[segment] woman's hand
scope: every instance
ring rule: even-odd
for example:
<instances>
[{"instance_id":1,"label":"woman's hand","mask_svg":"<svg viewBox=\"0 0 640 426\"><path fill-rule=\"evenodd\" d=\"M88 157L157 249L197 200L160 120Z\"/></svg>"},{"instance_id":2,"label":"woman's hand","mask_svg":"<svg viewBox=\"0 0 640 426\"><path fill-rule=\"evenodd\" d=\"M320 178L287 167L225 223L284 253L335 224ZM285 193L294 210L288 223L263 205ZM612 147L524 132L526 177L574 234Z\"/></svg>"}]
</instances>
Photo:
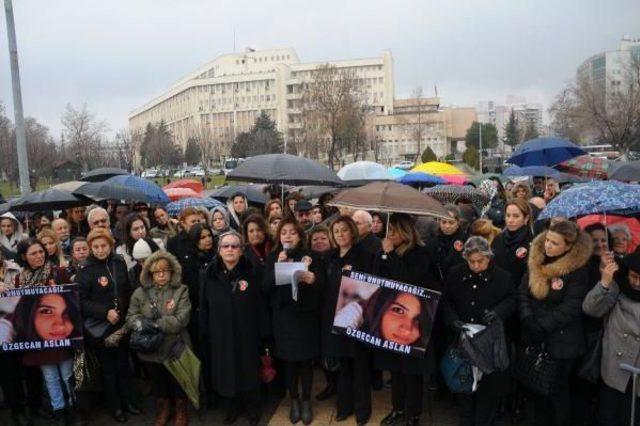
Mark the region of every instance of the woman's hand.
<instances>
[{"instance_id":1,"label":"woman's hand","mask_svg":"<svg viewBox=\"0 0 640 426\"><path fill-rule=\"evenodd\" d=\"M118 322L120 318L118 312L114 309L110 309L107 314L107 318L108 322L114 325Z\"/></svg>"},{"instance_id":2,"label":"woman's hand","mask_svg":"<svg viewBox=\"0 0 640 426\"><path fill-rule=\"evenodd\" d=\"M286 250L285 252L284 250L280 252L277 259L278 262L283 262L288 260L288 255L287 257Z\"/></svg>"},{"instance_id":3,"label":"woman's hand","mask_svg":"<svg viewBox=\"0 0 640 426\"><path fill-rule=\"evenodd\" d=\"M315 283L316 279L315 273L314 273L310 271L303 271L300 275L300 282L311 285Z\"/></svg>"},{"instance_id":4,"label":"woman's hand","mask_svg":"<svg viewBox=\"0 0 640 426\"><path fill-rule=\"evenodd\" d=\"M3 292L7 291L7 287L6 287L5 283L0 283L0 293L5 293Z\"/></svg>"},{"instance_id":5,"label":"woman's hand","mask_svg":"<svg viewBox=\"0 0 640 426\"><path fill-rule=\"evenodd\" d=\"M393 244L388 238L384 238L382 241L382 248L384 252L388 254L388 253L392 252L395 248Z\"/></svg>"},{"instance_id":6,"label":"woman's hand","mask_svg":"<svg viewBox=\"0 0 640 426\"><path fill-rule=\"evenodd\" d=\"M611 261L605 266L601 270L601 278L600 283L604 288L609 289L610 285L613 280L614 273L618 271L619 267L615 261Z\"/></svg>"}]
</instances>

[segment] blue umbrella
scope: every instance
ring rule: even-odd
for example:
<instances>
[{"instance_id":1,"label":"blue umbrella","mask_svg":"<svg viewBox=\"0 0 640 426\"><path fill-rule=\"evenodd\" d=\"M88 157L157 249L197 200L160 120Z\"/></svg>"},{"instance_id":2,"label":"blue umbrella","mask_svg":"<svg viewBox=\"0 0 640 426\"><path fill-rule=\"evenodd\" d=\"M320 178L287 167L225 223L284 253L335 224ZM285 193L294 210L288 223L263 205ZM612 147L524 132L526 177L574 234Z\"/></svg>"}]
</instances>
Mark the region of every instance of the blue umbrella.
<instances>
[{"instance_id":1,"label":"blue umbrella","mask_svg":"<svg viewBox=\"0 0 640 426\"><path fill-rule=\"evenodd\" d=\"M395 180L403 184L443 184L447 183L444 179L438 176L420 172L409 172L400 178Z\"/></svg>"},{"instance_id":2,"label":"blue umbrella","mask_svg":"<svg viewBox=\"0 0 640 426\"><path fill-rule=\"evenodd\" d=\"M609 213L623 215L634 213L640 211L640 186L613 181L592 181L587 183L576 185L562 192L545 207L539 216L538 220L561 216L570 218L592 214Z\"/></svg>"},{"instance_id":3,"label":"blue umbrella","mask_svg":"<svg viewBox=\"0 0 640 426\"><path fill-rule=\"evenodd\" d=\"M551 177L558 176L559 174L558 170L552 168L547 166L530 166L522 167L515 165L513 165L504 170L503 175L508 177L527 176L538 176Z\"/></svg>"},{"instance_id":4,"label":"blue umbrella","mask_svg":"<svg viewBox=\"0 0 640 426\"><path fill-rule=\"evenodd\" d=\"M408 173L406 170L403 170L395 167L391 167L387 169L387 170L392 177L392 178L396 180L404 176Z\"/></svg>"},{"instance_id":5,"label":"blue umbrella","mask_svg":"<svg viewBox=\"0 0 640 426\"><path fill-rule=\"evenodd\" d=\"M223 203L215 199L206 197L207 198L186 198L175 201L170 203L166 205L166 209L167 213L171 216L176 216L184 209L188 207L204 207L208 209L218 206L224 206Z\"/></svg>"},{"instance_id":6,"label":"blue umbrella","mask_svg":"<svg viewBox=\"0 0 640 426\"><path fill-rule=\"evenodd\" d=\"M537 138L522 143L507 161L508 163L520 166L554 166L564 161L578 156L588 154L581 147L568 140L556 138Z\"/></svg>"},{"instance_id":7,"label":"blue umbrella","mask_svg":"<svg viewBox=\"0 0 640 426\"><path fill-rule=\"evenodd\" d=\"M115 183L134 188L146 194L150 203L154 203L165 204L170 202L168 197L161 187L149 180L133 175L117 175L106 180L105 183Z\"/></svg>"}]
</instances>

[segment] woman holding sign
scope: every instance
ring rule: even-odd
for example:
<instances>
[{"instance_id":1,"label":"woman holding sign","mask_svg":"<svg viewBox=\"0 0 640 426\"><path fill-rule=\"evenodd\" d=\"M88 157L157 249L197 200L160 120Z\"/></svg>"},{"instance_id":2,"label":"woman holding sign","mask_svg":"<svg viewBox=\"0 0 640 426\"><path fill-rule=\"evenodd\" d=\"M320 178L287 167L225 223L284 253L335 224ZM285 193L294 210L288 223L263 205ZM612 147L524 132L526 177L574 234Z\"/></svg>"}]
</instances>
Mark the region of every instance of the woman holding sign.
<instances>
[{"instance_id":1,"label":"woman holding sign","mask_svg":"<svg viewBox=\"0 0 640 426\"><path fill-rule=\"evenodd\" d=\"M274 252L268 257L265 267L263 289L270 299L275 347L275 355L283 361L288 388L291 399L290 419L293 424L301 420L305 424L310 424L313 418L310 401L313 377L312 361L320 356L320 323L322 300L322 268L320 262L315 261L310 251L305 248L304 232L294 217L286 217L281 221L278 231L278 244ZM276 285L275 274L275 262L305 262L309 269L300 273L297 300L293 299L291 285ZM300 402L299 383L302 389L302 402Z\"/></svg>"},{"instance_id":2,"label":"woman holding sign","mask_svg":"<svg viewBox=\"0 0 640 426\"><path fill-rule=\"evenodd\" d=\"M347 216L340 216L330 225L330 233L331 239L337 248L332 251L327 261L327 280L323 308L322 341L322 354L324 359L332 359L337 361L337 408L336 421L343 421L354 413L358 424L365 424L371 415L370 368L371 361L369 348L342 335L337 335L332 333L336 308L341 290L341 279L344 271L350 271L369 272L372 264L372 256L358 244L358 229L353 219ZM359 294L355 292L349 296L341 295L355 303L352 307L359 308Z\"/></svg>"},{"instance_id":3,"label":"woman holding sign","mask_svg":"<svg viewBox=\"0 0 640 426\"><path fill-rule=\"evenodd\" d=\"M388 233L383 242L382 251L376 255L373 270L374 274L393 280L419 287L434 289L435 280L430 273L430 264L428 251L424 246L415 228L413 219L409 215L401 213L395 213L390 216ZM429 373L435 362L431 348L428 345L425 359L379 350L374 353L374 365L377 369L390 371L392 379L392 410L382 421L383 426L397 423L406 415L406 425L420 425L420 416L422 412L423 384L424 375ZM397 331L390 331L386 333L401 335L408 338L410 334L420 337L420 333L415 333L416 326L420 321L420 315L411 307L420 305L413 302L412 298L407 294L407 306L398 308L397 299L391 310L397 316L404 316L403 320L387 321L385 327L393 328L395 323L400 325Z\"/></svg>"}]
</instances>

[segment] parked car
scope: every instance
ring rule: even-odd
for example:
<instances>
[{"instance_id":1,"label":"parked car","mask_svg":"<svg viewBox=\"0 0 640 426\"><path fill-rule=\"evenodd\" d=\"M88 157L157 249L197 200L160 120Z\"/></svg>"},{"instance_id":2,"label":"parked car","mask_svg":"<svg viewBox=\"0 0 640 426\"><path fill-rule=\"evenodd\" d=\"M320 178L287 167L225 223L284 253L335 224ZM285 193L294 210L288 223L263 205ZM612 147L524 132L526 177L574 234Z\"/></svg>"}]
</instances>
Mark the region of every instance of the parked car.
<instances>
[{"instance_id":1,"label":"parked car","mask_svg":"<svg viewBox=\"0 0 640 426\"><path fill-rule=\"evenodd\" d=\"M188 170L186 169L178 169L173 175L173 177L178 178L183 178L187 176L188 176Z\"/></svg>"},{"instance_id":2,"label":"parked car","mask_svg":"<svg viewBox=\"0 0 640 426\"><path fill-rule=\"evenodd\" d=\"M149 179L155 178L159 175L158 174L157 170L153 169L147 169L149 170L145 170L142 174L141 177Z\"/></svg>"},{"instance_id":3,"label":"parked car","mask_svg":"<svg viewBox=\"0 0 640 426\"><path fill-rule=\"evenodd\" d=\"M414 162L406 160L404 161L402 161L393 166L394 167L403 170L409 170L414 167Z\"/></svg>"},{"instance_id":4,"label":"parked car","mask_svg":"<svg viewBox=\"0 0 640 426\"><path fill-rule=\"evenodd\" d=\"M191 175L195 177L203 177L205 176L205 172L203 168L198 167L196 168L191 169Z\"/></svg>"}]
</instances>

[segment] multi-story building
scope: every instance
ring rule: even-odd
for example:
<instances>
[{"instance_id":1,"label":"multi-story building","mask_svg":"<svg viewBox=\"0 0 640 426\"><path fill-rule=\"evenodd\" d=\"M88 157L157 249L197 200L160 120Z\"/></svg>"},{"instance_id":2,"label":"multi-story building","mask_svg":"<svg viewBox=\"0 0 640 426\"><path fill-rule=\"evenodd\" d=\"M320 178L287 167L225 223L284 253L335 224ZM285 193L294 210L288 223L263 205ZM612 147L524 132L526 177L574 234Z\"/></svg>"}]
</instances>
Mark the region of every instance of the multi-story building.
<instances>
[{"instance_id":1,"label":"multi-story building","mask_svg":"<svg viewBox=\"0 0 640 426\"><path fill-rule=\"evenodd\" d=\"M543 122L543 106L538 103L528 103L524 97L511 95L507 97L505 105L498 105L493 101L485 101L478 103L476 109L479 123L491 123L496 127L499 141L504 140L505 129L510 117L512 110L523 134L528 124L533 123L540 135L544 135L547 132ZM498 147L503 147L500 143Z\"/></svg>"},{"instance_id":2,"label":"multi-story building","mask_svg":"<svg viewBox=\"0 0 640 426\"><path fill-rule=\"evenodd\" d=\"M379 146L379 159L390 164L403 160L416 160L428 145L440 159L450 154L455 154L459 151L458 146L459 142L464 140L467 130L476 118L475 108L442 108L438 97L417 99L399 99L394 101L393 114L375 116L373 122L373 137L375 141L375 146Z\"/></svg>"},{"instance_id":3,"label":"multi-story building","mask_svg":"<svg viewBox=\"0 0 640 426\"><path fill-rule=\"evenodd\" d=\"M578 68L577 73L578 80L586 79L598 92L603 99L614 90L621 90L624 86L624 79L633 57L640 61L640 38L633 38L624 35L617 50L598 53L585 60Z\"/></svg>"},{"instance_id":4,"label":"multi-story building","mask_svg":"<svg viewBox=\"0 0 640 426\"><path fill-rule=\"evenodd\" d=\"M222 55L174 84L164 93L129 114L129 124L132 132L142 131L148 123L166 122L177 143L184 147L189 138L205 132L222 145L222 152L226 152L238 133L249 130L257 116L263 111L267 112L287 139L293 141L296 129L300 127L300 100L303 89L311 80L313 71L325 62L301 63L295 51L290 48L258 51L248 49L243 53ZM326 62L340 69L347 69L357 78L364 95L364 100L372 111L381 114L392 114L394 93L393 60L390 52L384 52L380 57Z\"/></svg>"}]
</instances>

